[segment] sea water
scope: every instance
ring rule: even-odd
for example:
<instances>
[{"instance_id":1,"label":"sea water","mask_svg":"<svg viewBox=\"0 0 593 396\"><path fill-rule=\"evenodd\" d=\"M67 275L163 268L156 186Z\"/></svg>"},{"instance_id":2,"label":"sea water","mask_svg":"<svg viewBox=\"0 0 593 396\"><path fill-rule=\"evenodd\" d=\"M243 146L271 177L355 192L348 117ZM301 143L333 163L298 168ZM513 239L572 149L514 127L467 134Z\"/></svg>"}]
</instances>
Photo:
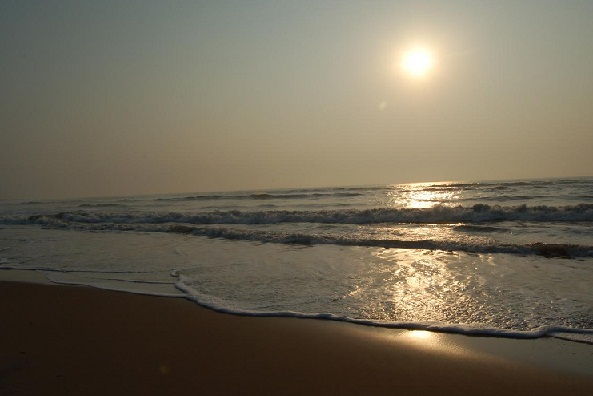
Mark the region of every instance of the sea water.
<instances>
[{"instance_id":1,"label":"sea water","mask_svg":"<svg viewBox=\"0 0 593 396\"><path fill-rule=\"evenodd\" d=\"M52 283L84 285L147 294L188 298L202 305L222 311L251 315L312 317L390 327L517 337L554 336L593 343L593 178L474 182L449 182L184 194L149 196L27 201L0 201L0 270L26 269L43 273Z\"/></svg>"}]
</instances>

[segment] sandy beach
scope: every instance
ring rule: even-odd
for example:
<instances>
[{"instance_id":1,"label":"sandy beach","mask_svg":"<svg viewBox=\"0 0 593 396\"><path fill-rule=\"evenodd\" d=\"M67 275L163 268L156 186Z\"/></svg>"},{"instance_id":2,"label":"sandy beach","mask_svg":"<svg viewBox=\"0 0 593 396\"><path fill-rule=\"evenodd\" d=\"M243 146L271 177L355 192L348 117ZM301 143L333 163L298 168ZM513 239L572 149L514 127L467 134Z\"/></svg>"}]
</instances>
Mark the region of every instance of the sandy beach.
<instances>
[{"instance_id":1,"label":"sandy beach","mask_svg":"<svg viewBox=\"0 0 593 396\"><path fill-rule=\"evenodd\" d=\"M4 395L151 394L481 394L491 395L535 393L553 395L593 395L593 374L586 367L578 373L558 365L546 366L545 356L551 361L574 360L574 366L583 368L578 359L591 362L592 346L550 339L519 340L468 337L457 335L391 330L341 323L289 318L251 318L217 313L180 298L163 298L100 290L87 287L60 286L0 281L0 346L0 393Z\"/></svg>"},{"instance_id":2,"label":"sandy beach","mask_svg":"<svg viewBox=\"0 0 593 396\"><path fill-rule=\"evenodd\" d=\"M0 132L0 396L39 395L327 395L593 396L593 18L593 1L391 1L50 1L0 1Z\"/></svg>"}]
</instances>

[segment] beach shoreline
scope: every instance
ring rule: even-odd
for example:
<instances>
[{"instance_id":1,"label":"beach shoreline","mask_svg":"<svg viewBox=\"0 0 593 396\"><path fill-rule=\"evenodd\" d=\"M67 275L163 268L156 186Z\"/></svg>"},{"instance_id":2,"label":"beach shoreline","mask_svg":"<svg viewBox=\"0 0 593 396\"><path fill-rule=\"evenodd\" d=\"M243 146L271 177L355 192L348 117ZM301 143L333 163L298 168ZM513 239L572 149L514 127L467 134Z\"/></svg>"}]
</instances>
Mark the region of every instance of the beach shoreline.
<instances>
[{"instance_id":1,"label":"beach shoreline","mask_svg":"<svg viewBox=\"0 0 593 396\"><path fill-rule=\"evenodd\" d=\"M292 318L257 318L217 313L181 298L154 297L75 286L45 285L4 280L0 282L0 310L3 320L0 335L2 346L0 390L2 394L257 394L389 394L509 394L531 392L543 394L591 394L593 390L593 370L581 362L593 362L592 346L551 339L513 340L375 328L344 323Z\"/></svg>"}]
</instances>

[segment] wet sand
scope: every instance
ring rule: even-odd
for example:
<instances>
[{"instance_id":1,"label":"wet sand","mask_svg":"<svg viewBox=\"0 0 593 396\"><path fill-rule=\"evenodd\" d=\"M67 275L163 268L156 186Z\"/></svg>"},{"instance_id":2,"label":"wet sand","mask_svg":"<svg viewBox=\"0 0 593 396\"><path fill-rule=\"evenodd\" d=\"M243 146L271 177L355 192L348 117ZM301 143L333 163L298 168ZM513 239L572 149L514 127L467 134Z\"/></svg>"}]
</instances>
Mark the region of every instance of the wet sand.
<instances>
[{"instance_id":1,"label":"wet sand","mask_svg":"<svg viewBox=\"0 0 593 396\"><path fill-rule=\"evenodd\" d=\"M585 362L593 362L593 346L557 340L513 340L382 329L344 323L288 318L252 318L216 313L183 299L165 298L106 291L86 287L56 286L17 282L0 282L0 395L82 395L301 394L503 395L508 394L571 395L593 395L593 373L586 366L579 373L548 365L545 361L581 359ZM574 366L583 367L574 360Z\"/></svg>"}]
</instances>

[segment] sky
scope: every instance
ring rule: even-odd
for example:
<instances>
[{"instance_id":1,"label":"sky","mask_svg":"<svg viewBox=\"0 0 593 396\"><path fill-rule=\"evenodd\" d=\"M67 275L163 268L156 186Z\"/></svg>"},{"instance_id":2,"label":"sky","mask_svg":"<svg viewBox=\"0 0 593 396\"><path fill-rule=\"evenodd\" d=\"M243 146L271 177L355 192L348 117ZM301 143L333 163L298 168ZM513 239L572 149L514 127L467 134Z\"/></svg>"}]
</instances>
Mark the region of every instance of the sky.
<instances>
[{"instance_id":1,"label":"sky","mask_svg":"<svg viewBox=\"0 0 593 396\"><path fill-rule=\"evenodd\" d=\"M273 1L41 0L1 0L0 9L0 199L52 198L394 183L448 180L489 180L593 175L593 1L578 0L468 1ZM421 79L407 74L400 67L402 53L419 46L428 50L434 65Z\"/></svg>"}]
</instances>

